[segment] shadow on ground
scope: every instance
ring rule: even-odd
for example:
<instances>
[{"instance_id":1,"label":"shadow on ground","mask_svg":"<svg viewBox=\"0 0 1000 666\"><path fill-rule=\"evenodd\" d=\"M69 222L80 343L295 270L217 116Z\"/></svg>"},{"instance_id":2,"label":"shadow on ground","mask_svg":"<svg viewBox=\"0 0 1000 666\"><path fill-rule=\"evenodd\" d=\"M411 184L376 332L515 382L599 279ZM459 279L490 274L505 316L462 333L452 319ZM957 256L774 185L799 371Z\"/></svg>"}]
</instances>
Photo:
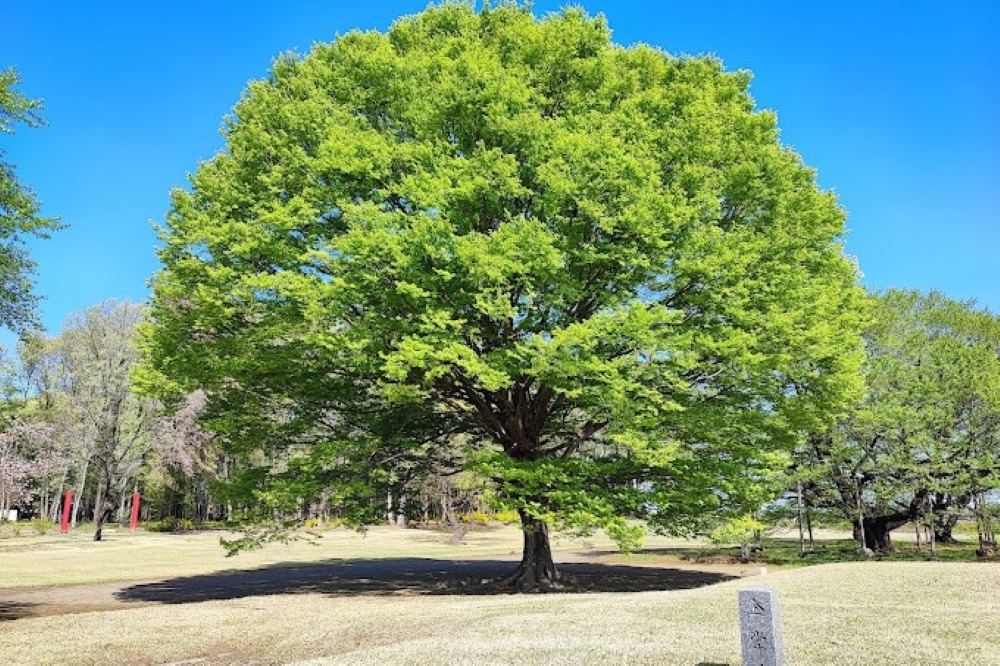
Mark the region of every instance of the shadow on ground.
<instances>
[{"instance_id":1,"label":"shadow on ground","mask_svg":"<svg viewBox=\"0 0 1000 666\"><path fill-rule=\"evenodd\" d=\"M335 561L305 565L278 564L262 568L185 577L124 587L114 595L118 600L127 602L190 603L211 600L228 600L251 596L306 593L318 593L334 595L475 595L500 594L504 591L488 583L511 572L516 562L495 560L443 560L407 558L386 560ZM640 567L583 563L568 563L559 566L564 586L558 592L629 592L688 589L720 582L733 578L723 574L666 568Z\"/></svg>"},{"instance_id":2,"label":"shadow on ground","mask_svg":"<svg viewBox=\"0 0 1000 666\"><path fill-rule=\"evenodd\" d=\"M31 617L34 613L34 609L39 605L32 603L8 602L0 602L0 622L20 619L26 617Z\"/></svg>"}]
</instances>

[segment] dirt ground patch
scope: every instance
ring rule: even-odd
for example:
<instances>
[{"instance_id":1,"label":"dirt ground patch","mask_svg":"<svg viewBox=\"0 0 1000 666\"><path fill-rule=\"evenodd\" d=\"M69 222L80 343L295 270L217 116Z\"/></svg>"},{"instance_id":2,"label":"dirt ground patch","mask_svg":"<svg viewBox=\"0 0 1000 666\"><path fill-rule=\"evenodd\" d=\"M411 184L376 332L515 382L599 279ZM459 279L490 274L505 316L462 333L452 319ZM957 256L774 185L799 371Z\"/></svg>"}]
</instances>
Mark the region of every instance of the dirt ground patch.
<instances>
[{"instance_id":1,"label":"dirt ground patch","mask_svg":"<svg viewBox=\"0 0 1000 666\"><path fill-rule=\"evenodd\" d=\"M480 559L459 559L405 558L358 560L332 560L313 563L280 563L263 567L165 579L114 583L0 589L0 622L24 618L130 608L158 604L182 604L260 596L317 593L338 596L377 595L485 595L502 593L489 583L510 572L516 564L516 559L493 557ZM564 553L558 565L563 579L562 593L625 592L688 589L708 585L738 577L738 567L722 565L630 565L597 562L583 554Z\"/></svg>"}]
</instances>

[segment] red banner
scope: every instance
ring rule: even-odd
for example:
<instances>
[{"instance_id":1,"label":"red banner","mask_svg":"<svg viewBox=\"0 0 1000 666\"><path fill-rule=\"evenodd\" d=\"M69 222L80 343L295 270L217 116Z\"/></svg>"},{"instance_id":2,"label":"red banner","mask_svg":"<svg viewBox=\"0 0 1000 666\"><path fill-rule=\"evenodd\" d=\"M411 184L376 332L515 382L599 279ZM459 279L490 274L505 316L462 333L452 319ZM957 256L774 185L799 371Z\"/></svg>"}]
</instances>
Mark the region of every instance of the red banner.
<instances>
[{"instance_id":1,"label":"red banner","mask_svg":"<svg viewBox=\"0 0 1000 666\"><path fill-rule=\"evenodd\" d=\"M73 490L70 489L66 491L62 515L61 526L61 533L68 533L70 516L72 503Z\"/></svg>"},{"instance_id":2,"label":"red banner","mask_svg":"<svg viewBox=\"0 0 1000 666\"><path fill-rule=\"evenodd\" d=\"M133 494L132 508L131 513L130 530L134 533L137 527L141 495L138 491Z\"/></svg>"}]
</instances>

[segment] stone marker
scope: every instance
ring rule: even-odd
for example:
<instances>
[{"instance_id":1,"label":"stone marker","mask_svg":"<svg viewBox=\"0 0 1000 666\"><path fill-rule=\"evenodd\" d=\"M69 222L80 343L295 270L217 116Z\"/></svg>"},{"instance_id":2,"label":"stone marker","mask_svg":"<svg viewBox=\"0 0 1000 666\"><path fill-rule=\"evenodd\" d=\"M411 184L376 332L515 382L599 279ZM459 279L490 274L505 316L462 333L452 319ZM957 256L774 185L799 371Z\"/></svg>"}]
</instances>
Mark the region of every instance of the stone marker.
<instances>
[{"instance_id":1,"label":"stone marker","mask_svg":"<svg viewBox=\"0 0 1000 666\"><path fill-rule=\"evenodd\" d=\"M751 588L738 591L738 598L741 628L742 660L743 666L784 666L780 618L777 596L776 592L767 588Z\"/></svg>"}]
</instances>

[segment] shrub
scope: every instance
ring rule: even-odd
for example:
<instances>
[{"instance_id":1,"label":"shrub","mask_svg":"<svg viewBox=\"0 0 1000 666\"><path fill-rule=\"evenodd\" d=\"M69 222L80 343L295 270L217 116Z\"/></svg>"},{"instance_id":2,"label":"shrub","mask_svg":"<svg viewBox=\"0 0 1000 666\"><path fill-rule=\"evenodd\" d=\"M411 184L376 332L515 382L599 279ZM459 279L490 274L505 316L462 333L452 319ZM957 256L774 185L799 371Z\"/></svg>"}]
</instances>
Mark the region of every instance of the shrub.
<instances>
[{"instance_id":1,"label":"shrub","mask_svg":"<svg viewBox=\"0 0 1000 666\"><path fill-rule=\"evenodd\" d=\"M458 517L459 522L482 525L487 525L490 521L490 516L483 512L479 511L471 512L459 514Z\"/></svg>"},{"instance_id":2,"label":"shrub","mask_svg":"<svg viewBox=\"0 0 1000 666\"><path fill-rule=\"evenodd\" d=\"M36 518L31 520L30 524L39 535L43 535L49 533L55 528L55 524L52 520L45 518Z\"/></svg>"},{"instance_id":3,"label":"shrub","mask_svg":"<svg viewBox=\"0 0 1000 666\"><path fill-rule=\"evenodd\" d=\"M605 528L605 533L616 542L621 552L626 553L631 553L642 547L646 533L645 528L641 525L629 524L623 520L612 523Z\"/></svg>"},{"instance_id":4,"label":"shrub","mask_svg":"<svg viewBox=\"0 0 1000 666\"><path fill-rule=\"evenodd\" d=\"M515 524L520 524L521 520L519 513L514 510L506 509L494 513L493 518L494 520L508 525Z\"/></svg>"},{"instance_id":5,"label":"shrub","mask_svg":"<svg viewBox=\"0 0 1000 666\"><path fill-rule=\"evenodd\" d=\"M156 532L180 532L195 531L197 527L194 521L187 519L167 518L162 520L146 521L143 525L147 531Z\"/></svg>"},{"instance_id":6,"label":"shrub","mask_svg":"<svg viewBox=\"0 0 1000 666\"><path fill-rule=\"evenodd\" d=\"M735 544L745 545L752 542L757 534L762 531L765 527L762 523L751 516L747 515L732 519L716 528L709 536L711 542L718 545Z\"/></svg>"}]
</instances>

